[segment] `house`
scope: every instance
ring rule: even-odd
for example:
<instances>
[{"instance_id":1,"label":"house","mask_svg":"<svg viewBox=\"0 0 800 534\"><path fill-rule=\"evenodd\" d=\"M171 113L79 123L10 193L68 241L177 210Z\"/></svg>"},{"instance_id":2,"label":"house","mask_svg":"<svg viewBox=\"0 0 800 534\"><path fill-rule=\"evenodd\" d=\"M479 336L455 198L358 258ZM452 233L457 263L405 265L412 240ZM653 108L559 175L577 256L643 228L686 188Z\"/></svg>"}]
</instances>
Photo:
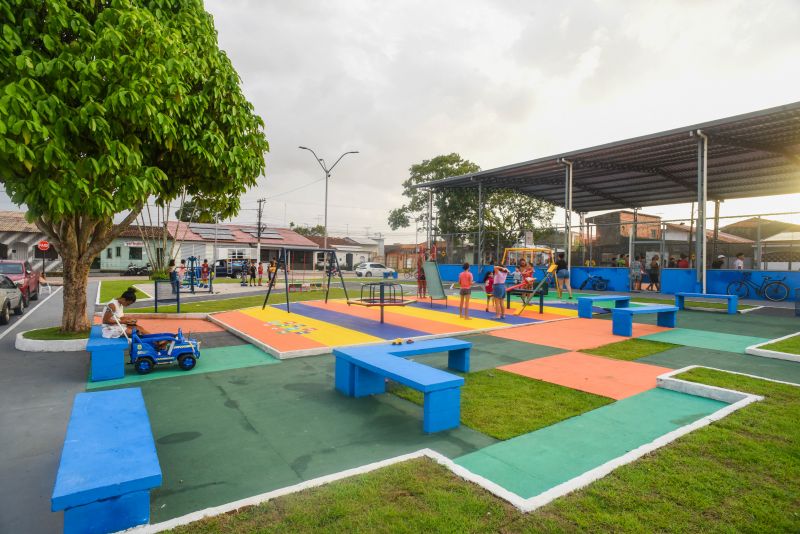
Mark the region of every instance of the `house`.
<instances>
[{"instance_id":1,"label":"house","mask_svg":"<svg viewBox=\"0 0 800 534\"><path fill-rule=\"evenodd\" d=\"M737 254L745 253L745 268L752 268L753 249L754 243L749 239L728 233L723 231L719 231L715 240L714 230L706 230L707 244L707 254L709 266L720 255L725 256L725 266L730 267ZM678 258L681 253L685 253L691 258L694 253L694 244L696 240L696 227L691 229L692 249L689 248L690 226L685 224L664 223L664 236L666 249L663 253L667 258L671 257Z\"/></svg>"},{"instance_id":2,"label":"house","mask_svg":"<svg viewBox=\"0 0 800 534\"><path fill-rule=\"evenodd\" d=\"M61 271L61 263L57 250L52 245L46 253L41 251L36 247L40 241L48 239L35 224L27 222L24 212L0 211L0 258L7 259L23 260L28 261L38 269L46 266L46 272Z\"/></svg>"},{"instance_id":3,"label":"house","mask_svg":"<svg viewBox=\"0 0 800 534\"><path fill-rule=\"evenodd\" d=\"M407 270L416 270L418 251L424 249L428 245L424 242L416 244L394 244L385 246L385 265L400 272ZM437 251L437 259L440 261L446 257L446 245L445 241L438 241L436 245Z\"/></svg>"},{"instance_id":4,"label":"house","mask_svg":"<svg viewBox=\"0 0 800 534\"><path fill-rule=\"evenodd\" d=\"M153 243L159 241L163 244L163 227L131 225L120 233L99 255L99 269L104 272L124 272L130 267L142 267L155 264L149 256L149 251L153 249ZM174 238L171 234L167 234L165 243L167 252L171 249ZM163 245L155 247L155 253L162 258L165 253ZM150 247L146 246L143 237L152 243Z\"/></svg>"},{"instance_id":5,"label":"house","mask_svg":"<svg viewBox=\"0 0 800 534\"><path fill-rule=\"evenodd\" d=\"M800 231L784 231L766 238L761 241L761 252L762 268L766 270L800 270Z\"/></svg>"},{"instance_id":6,"label":"house","mask_svg":"<svg viewBox=\"0 0 800 534\"><path fill-rule=\"evenodd\" d=\"M378 244L373 241L370 243L361 243L351 238L331 237L327 237L327 244L328 248L335 250L340 269L345 270L353 270L355 266L361 263L371 261L377 261L377 256ZM321 236L307 236L308 239L316 244L320 249L324 247L325 238ZM322 265L324 261L324 253L317 253L315 265Z\"/></svg>"},{"instance_id":7,"label":"house","mask_svg":"<svg viewBox=\"0 0 800 534\"><path fill-rule=\"evenodd\" d=\"M760 239L765 239L782 232L800 232L800 225L796 224L757 217L753 217L721 227L721 231L731 234L746 238L754 242Z\"/></svg>"},{"instance_id":8,"label":"house","mask_svg":"<svg viewBox=\"0 0 800 534\"><path fill-rule=\"evenodd\" d=\"M593 245L601 247L607 246L627 248L635 213L631 210L620 210L587 218L586 222L594 226L592 233ZM657 241L661 240L661 220L659 216L637 213L636 217L637 223L635 240L650 240Z\"/></svg>"},{"instance_id":9,"label":"house","mask_svg":"<svg viewBox=\"0 0 800 534\"><path fill-rule=\"evenodd\" d=\"M289 229L283 228L264 228L261 233L261 243L260 258L257 258L258 229L255 225L189 223L178 221L167 222L168 230L177 242L173 256L178 260L194 257L201 261L206 258L211 262L216 259L236 260L255 259L266 262L272 259L277 259L281 248L288 248L291 253L290 262L293 269L313 270L315 262L314 252L319 248L315 242Z\"/></svg>"}]
</instances>

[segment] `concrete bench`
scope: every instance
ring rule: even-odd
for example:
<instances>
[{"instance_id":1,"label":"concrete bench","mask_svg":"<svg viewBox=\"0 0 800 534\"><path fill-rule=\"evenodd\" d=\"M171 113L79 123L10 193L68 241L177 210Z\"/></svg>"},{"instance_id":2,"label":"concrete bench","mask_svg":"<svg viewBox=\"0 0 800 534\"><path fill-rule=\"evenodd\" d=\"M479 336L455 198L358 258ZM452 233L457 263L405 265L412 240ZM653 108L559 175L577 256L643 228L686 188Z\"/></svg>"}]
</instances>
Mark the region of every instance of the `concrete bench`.
<instances>
[{"instance_id":1,"label":"concrete bench","mask_svg":"<svg viewBox=\"0 0 800 534\"><path fill-rule=\"evenodd\" d=\"M642 306L640 307L616 308L612 309L612 333L615 335L631 337L632 335L633 325L632 321L633 315L657 313L657 324L663 327L674 328L676 325L676 316L678 309L676 306Z\"/></svg>"},{"instance_id":2,"label":"concrete bench","mask_svg":"<svg viewBox=\"0 0 800 534\"><path fill-rule=\"evenodd\" d=\"M721 299L727 301L727 314L736 314L738 307L738 295L718 294L690 293L688 292L679 292L675 294L675 305L681 310L685 310L685 297L697 299L703 298L708 299Z\"/></svg>"},{"instance_id":3,"label":"concrete bench","mask_svg":"<svg viewBox=\"0 0 800 534\"><path fill-rule=\"evenodd\" d=\"M578 297L578 317L592 319L594 303L602 301L615 301L615 308L626 308L630 307L630 296L622 295L606 295L602 296L598 296Z\"/></svg>"},{"instance_id":4,"label":"concrete bench","mask_svg":"<svg viewBox=\"0 0 800 534\"><path fill-rule=\"evenodd\" d=\"M459 427L460 421L460 387L465 383L463 378L417 362L406 360L405 357L449 351L449 366L466 372L469 368L469 353L471 343L448 338L447 339L422 341L409 345L394 346L390 345L335 349L333 353L336 359L335 372L335 388L345 395L358 398L385 392L385 378L390 379L422 392L424 396L423 411L423 429L427 434Z\"/></svg>"},{"instance_id":5,"label":"concrete bench","mask_svg":"<svg viewBox=\"0 0 800 534\"><path fill-rule=\"evenodd\" d=\"M91 354L91 363L90 380L94 382L99 381L123 378L125 373L124 369L125 361L125 353L129 347L129 343L125 337L115 338L102 338L102 325L92 326L86 349Z\"/></svg>"},{"instance_id":6,"label":"concrete bench","mask_svg":"<svg viewBox=\"0 0 800 534\"><path fill-rule=\"evenodd\" d=\"M64 533L96 533L115 532L148 523L150 515L150 490L161 485L162 477L148 416L140 388L128 388L101 392L80 393L75 397L51 501L51 511L64 511Z\"/></svg>"}]
</instances>

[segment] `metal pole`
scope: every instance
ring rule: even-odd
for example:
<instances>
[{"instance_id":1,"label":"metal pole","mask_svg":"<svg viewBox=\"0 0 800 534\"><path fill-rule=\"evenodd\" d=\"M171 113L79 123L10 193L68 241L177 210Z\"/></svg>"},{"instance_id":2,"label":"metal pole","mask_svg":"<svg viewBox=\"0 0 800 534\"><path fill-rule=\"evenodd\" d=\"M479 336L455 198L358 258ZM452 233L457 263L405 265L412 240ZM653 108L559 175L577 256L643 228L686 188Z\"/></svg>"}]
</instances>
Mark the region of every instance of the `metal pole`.
<instances>
[{"instance_id":1,"label":"metal pole","mask_svg":"<svg viewBox=\"0 0 800 534\"><path fill-rule=\"evenodd\" d=\"M478 182L478 187L478 241L477 245L478 255L478 262L479 268L478 273L482 272L483 262L483 252L482 248L483 230L483 198L482 183Z\"/></svg>"},{"instance_id":2,"label":"metal pole","mask_svg":"<svg viewBox=\"0 0 800 534\"><path fill-rule=\"evenodd\" d=\"M586 228L585 213L581 212L579 215L580 226L581 238L581 243L582 257L581 264L586 266L586 247L587 237Z\"/></svg>"},{"instance_id":3,"label":"metal pole","mask_svg":"<svg viewBox=\"0 0 800 534\"><path fill-rule=\"evenodd\" d=\"M636 235L637 229L638 208L633 208L633 220L631 225L629 234L628 255L629 281L629 291L633 291L633 273L632 269L634 250L634 240Z\"/></svg>"},{"instance_id":4,"label":"metal pole","mask_svg":"<svg viewBox=\"0 0 800 534\"><path fill-rule=\"evenodd\" d=\"M263 205L266 201L265 197L257 200L258 206L257 215L258 219L257 224L257 248L256 261L259 262L261 261L261 245L262 225Z\"/></svg>"},{"instance_id":5,"label":"metal pole","mask_svg":"<svg viewBox=\"0 0 800 534\"><path fill-rule=\"evenodd\" d=\"M559 162L566 166L565 173L565 251L566 261L568 269L571 267L571 223L572 201L573 164L571 161L561 158Z\"/></svg>"},{"instance_id":6,"label":"metal pole","mask_svg":"<svg viewBox=\"0 0 800 534\"><path fill-rule=\"evenodd\" d=\"M432 227L432 189L428 189L428 194L427 225L426 232L426 251L429 253L431 249Z\"/></svg>"},{"instance_id":7,"label":"metal pole","mask_svg":"<svg viewBox=\"0 0 800 534\"><path fill-rule=\"evenodd\" d=\"M702 293L706 293L706 249L707 245L706 226L707 179L707 161L708 137L701 130L697 130L696 133L698 137L698 154L697 201L698 205L696 250L695 254L696 258L695 265L697 276L697 282L701 287Z\"/></svg>"},{"instance_id":8,"label":"metal pole","mask_svg":"<svg viewBox=\"0 0 800 534\"><path fill-rule=\"evenodd\" d=\"M760 218L757 218L756 238L755 265L755 269L762 270L762 255L761 232L761 223Z\"/></svg>"},{"instance_id":9,"label":"metal pole","mask_svg":"<svg viewBox=\"0 0 800 534\"><path fill-rule=\"evenodd\" d=\"M715 200L714 203L715 210L714 217L714 228L712 250L712 258L716 261L717 253L717 245L719 237L719 227L720 205L720 200Z\"/></svg>"}]
</instances>

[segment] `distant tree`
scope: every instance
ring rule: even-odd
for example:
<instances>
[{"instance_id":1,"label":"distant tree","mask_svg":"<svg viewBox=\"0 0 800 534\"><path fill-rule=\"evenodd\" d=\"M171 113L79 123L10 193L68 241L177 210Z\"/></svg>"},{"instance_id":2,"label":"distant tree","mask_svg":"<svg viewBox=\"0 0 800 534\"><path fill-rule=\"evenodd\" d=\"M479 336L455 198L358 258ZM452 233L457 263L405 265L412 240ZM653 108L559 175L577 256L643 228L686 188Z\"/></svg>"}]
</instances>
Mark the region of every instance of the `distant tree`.
<instances>
[{"instance_id":1,"label":"distant tree","mask_svg":"<svg viewBox=\"0 0 800 534\"><path fill-rule=\"evenodd\" d=\"M14 203L27 205L29 216L57 247L63 259L64 279L62 331L80 331L89 327L86 307L88 272L93 259L135 219L147 201L163 207L183 193L215 200L213 209L227 217L238 213L241 195L265 170L264 154L268 149L262 122L241 92L240 79L227 56L219 49L212 17L204 10L202 0L117 0L111 1L17 0L0 3L3 35L0 44L0 179ZM119 213L123 218L117 227L112 223Z\"/></svg>"},{"instance_id":2,"label":"distant tree","mask_svg":"<svg viewBox=\"0 0 800 534\"><path fill-rule=\"evenodd\" d=\"M323 237L325 233L325 228L323 225L307 226L303 226L297 225L293 222L290 222L289 226L291 230L292 230L301 235L308 237Z\"/></svg>"},{"instance_id":3,"label":"distant tree","mask_svg":"<svg viewBox=\"0 0 800 534\"><path fill-rule=\"evenodd\" d=\"M219 215L212 210L207 208L208 204L206 199L195 197L195 198L187 200L175 211L175 216L179 221L191 223L198 223L213 224L219 219Z\"/></svg>"},{"instance_id":4,"label":"distant tree","mask_svg":"<svg viewBox=\"0 0 800 534\"><path fill-rule=\"evenodd\" d=\"M491 234L496 240L498 232L502 246L509 246L516 242L520 232L532 229L537 236L549 231L554 213L554 206L546 202L514 192L501 189L484 190L484 240ZM414 165L409 169L410 175L403 183L403 196L409 199L407 203L389 212L388 223L393 230L409 227L413 221L418 221L427 230L428 191L412 188L418 184L480 171L480 166L454 153L433 158ZM478 193L477 186L469 188L455 188L436 191L433 196L434 230L437 235L444 235L476 233L479 226ZM484 242L484 249L490 243Z\"/></svg>"}]
</instances>

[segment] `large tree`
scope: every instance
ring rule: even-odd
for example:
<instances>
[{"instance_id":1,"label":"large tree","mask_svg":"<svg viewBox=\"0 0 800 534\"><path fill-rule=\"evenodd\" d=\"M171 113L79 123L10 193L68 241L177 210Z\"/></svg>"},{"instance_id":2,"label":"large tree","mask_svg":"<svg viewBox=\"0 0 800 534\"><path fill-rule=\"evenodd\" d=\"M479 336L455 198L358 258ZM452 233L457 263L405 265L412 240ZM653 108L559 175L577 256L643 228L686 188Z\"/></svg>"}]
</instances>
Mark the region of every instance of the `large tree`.
<instances>
[{"instance_id":1,"label":"large tree","mask_svg":"<svg viewBox=\"0 0 800 534\"><path fill-rule=\"evenodd\" d=\"M548 231L554 214L554 207L549 203L507 190L492 189L485 191L484 198L484 250L490 248L487 236L499 237L503 246L510 245L516 242L521 232L531 230L539 234ZM387 221L393 230L409 227L415 220L425 230L428 224L427 217L428 191L413 188L418 184L480 171L479 166L455 153L441 155L411 166L409 177L403 183L403 196L408 199L404 205L391 211ZM440 190L433 195L433 207L434 219L430 224L437 235L475 234L479 226L478 194L476 186L469 188L457 188Z\"/></svg>"},{"instance_id":2,"label":"large tree","mask_svg":"<svg viewBox=\"0 0 800 534\"><path fill-rule=\"evenodd\" d=\"M223 216L233 216L239 209L239 197L263 173L268 146L260 119L242 93L239 78L226 54L219 49L212 19L199 0L0 0L0 48L0 179L14 202L28 207L28 215L61 252L64 271L63 331L87 329L86 292L89 268L94 258L136 218L146 201L164 206L182 194L212 199ZM112 224L116 216L123 217L119 225Z\"/></svg>"},{"instance_id":3,"label":"large tree","mask_svg":"<svg viewBox=\"0 0 800 534\"><path fill-rule=\"evenodd\" d=\"M290 222L289 227L290 229L299 234L308 237L323 237L325 234L325 227L322 225L308 226L304 226L298 225L293 222Z\"/></svg>"}]
</instances>

